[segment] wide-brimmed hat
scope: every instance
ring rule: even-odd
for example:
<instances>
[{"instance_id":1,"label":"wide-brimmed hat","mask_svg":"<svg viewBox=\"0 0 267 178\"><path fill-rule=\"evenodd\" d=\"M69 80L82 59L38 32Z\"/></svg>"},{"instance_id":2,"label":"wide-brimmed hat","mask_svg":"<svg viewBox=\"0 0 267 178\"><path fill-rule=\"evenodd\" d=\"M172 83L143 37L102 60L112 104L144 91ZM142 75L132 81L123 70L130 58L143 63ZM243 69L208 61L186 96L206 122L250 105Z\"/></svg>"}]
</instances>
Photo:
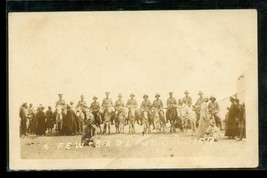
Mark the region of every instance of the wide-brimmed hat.
<instances>
[{"instance_id":1,"label":"wide-brimmed hat","mask_svg":"<svg viewBox=\"0 0 267 178\"><path fill-rule=\"evenodd\" d=\"M94 99L98 99L95 95L93 98Z\"/></svg>"},{"instance_id":2,"label":"wide-brimmed hat","mask_svg":"<svg viewBox=\"0 0 267 178\"><path fill-rule=\"evenodd\" d=\"M216 99L214 96L210 96L210 100L214 99L215 101Z\"/></svg>"},{"instance_id":3,"label":"wide-brimmed hat","mask_svg":"<svg viewBox=\"0 0 267 178\"><path fill-rule=\"evenodd\" d=\"M169 94L173 94L173 92L169 92Z\"/></svg>"},{"instance_id":4,"label":"wide-brimmed hat","mask_svg":"<svg viewBox=\"0 0 267 178\"><path fill-rule=\"evenodd\" d=\"M203 95L203 92L201 91L199 91L198 95Z\"/></svg>"},{"instance_id":5,"label":"wide-brimmed hat","mask_svg":"<svg viewBox=\"0 0 267 178\"><path fill-rule=\"evenodd\" d=\"M105 94L109 94L111 92L105 92Z\"/></svg>"},{"instance_id":6,"label":"wide-brimmed hat","mask_svg":"<svg viewBox=\"0 0 267 178\"><path fill-rule=\"evenodd\" d=\"M160 97L160 96L157 92L155 96L156 97Z\"/></svg>"},{"instance_id":7,"label":"wide-brimmed hat","mask_svg":"<svg viewBox=\"0 0 267 178\"><path fill-rule=\"evenodd\" d=\"M59 94L57 95L59 96L63 96L63 94L61 93Z\"/></svg>"},{"instance_id":8,"label":"wide-brimmed hat","mask_svg":"<svg viewBox=\"0 0 267 178\"><path fill-rule=\"evenodd\" d=\"M183 93L185 94L189 94L189 92L187 90Z\"/></svg>"},{"instance_id":9,"label":"wide-brimmed hat","mask_svg":"<svg viewBox=\"0 0 267 178\"><path fill-rule=\"evenodd\" d=\"M143 97L143 98L147 97L148 99L148 95L145 94Z\"/></svg>"},{"instance_id":10,"label":"wide-brimmed hat","mask_svg":"<svg viewBox=\"0 0 267 178\"><path fill-rule=\"evenodd\" d=\"M130 97L134 96L134 97L136 96L132 93L131 92Z\"/></svg>"},{"instance_id":11,"label":"wide-brimmed hat","mask_svg":"<svg viewBox=\"0 0 267 178\"><path fill-rule=\"evenodd\" d=\"M120 93L119 92L118 97L122 97L122 94Z\"/></svg>"}]
</instances>

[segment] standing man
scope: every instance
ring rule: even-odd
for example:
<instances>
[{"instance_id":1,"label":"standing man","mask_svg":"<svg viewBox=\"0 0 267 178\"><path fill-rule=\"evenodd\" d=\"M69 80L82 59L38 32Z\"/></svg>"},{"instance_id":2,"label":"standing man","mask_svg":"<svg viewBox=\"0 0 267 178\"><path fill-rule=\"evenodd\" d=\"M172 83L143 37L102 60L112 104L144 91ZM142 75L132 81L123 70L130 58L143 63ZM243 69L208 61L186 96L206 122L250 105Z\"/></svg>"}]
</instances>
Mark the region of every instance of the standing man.
<instances>
[{"instance_id":1,"label":"standing man","mask_svg":"<svg viewBox=\"0 0 267 178\"><path fill-rule=\"evenodd\" d=\"M167 119L167 123L169 118L169 113L174 110L175 110L177 114L176 107L177 109L177 102L175 98L173 96L173 92L169 92L169 98L167 100L167 108L166 115L168 116Z\"/></svg>"},{"instance_id":2,"label":"standing man","mask_svg":"<svg viewBox=\"0 0 267 178\"><path fill-rule=\"evenodd\" d=\"M210 99L211 102L208 104L208 108L211 113L213 116L215 120L216 126L222 130L221 120L219 116L218 115L218 114L220 110L218 103L216 102L216 98L213 96L211 96Z\"/></svg>"},{"instance_id":3,"label":"standing man","mask_svg":"<svg viewBox=\"0 0 267 178\"><path fill-rule=\"evenodd\" d=\"M239 112L237 116L238 121L238 125L239 129L237 130L239 130L238 141L241 141L244 137L245 139L245 105L244 103L242 104L239 103L239 99L237 98L236 97L236 102L238 106L239 110Z\"/></svg>"},{"instance_id":4,"label":"standing man","mask_svg":"<svg viewBox=\"0 0 267 178\"><path fill-rule=\"evenodd\" d=\"M188 105L190 108L192 104L192 99L189 95L189 93L187 90L184 92L185 96L183 99L183 103Z\"/></svg>"},{"instance_id":5,"label":"standing man","mask_svg":"<svg viewBox=\"0 0 267 178\"><path fill-rule=\"evenodd\" d=\"M20 134L21 136L24 135L26 136L26 131L27 127L26 129L27 115L27 103L25 103L27 102L23 103L19 110L20 122Z\"/></svg>"},{"instance_id":6,"label":"standing man","mask_svg":"<svg viewBox=\"0 0 267 178\"><path fill-rule=\"evenodd\" d=\"M32 134L34 131L34 121L33 123L34 117L33 110L33 106L30 102L29 107L27 111L27 121L28 119L27 129L28 133Z\"/></svg>"},{"instance_id":7,"label":"standing man","mask_svg":"<svg viewBox=\"0 0 267 178\"><path fill-rule=\"evenodd\" d=\"M58 94L59 98L60 99L56 102L56 106L61 106L63 108L66 106L65 101L63 99L63 94Z\"/></svg>"},{"instance_id":8,"label":"standing man","mask_svg":"<svg viewBox=\"0 0 267 178\"><path fill-rule=\"evenodd\" d=\"M199 97L196 102L194 106L195 111L196 115L196 120L197 118L196 125L198 128L200 116L200 111L201 105L203 102L203 95L202 91L199 91L198 96L199 94Z\"/></svg>"}]
</instances>

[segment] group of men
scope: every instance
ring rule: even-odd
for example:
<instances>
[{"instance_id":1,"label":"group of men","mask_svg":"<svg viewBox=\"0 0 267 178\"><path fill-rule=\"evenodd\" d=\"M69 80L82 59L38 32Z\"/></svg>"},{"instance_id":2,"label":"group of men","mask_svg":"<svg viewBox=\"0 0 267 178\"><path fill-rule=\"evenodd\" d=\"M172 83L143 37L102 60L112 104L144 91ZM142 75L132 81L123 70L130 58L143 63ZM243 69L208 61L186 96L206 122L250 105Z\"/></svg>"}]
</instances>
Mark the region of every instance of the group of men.
<instances>
[{"instance_id":1,"label":"group of men","mask_svg":"<svg viewBox=\"0 0 267 178\"><path fill-rule=\"evenodd\" d=\"M122 111L125 107L130 108L137 109L138 107L137 101L133 93L130 94L130 97L126 103L123 101L121 93L118 96L118 98L114 104L111 98L109 97L110 93L106 92L106 96L100 105L96 96L93 97L93 102L88 106L86 102L83 95L80 96L80 100L75 107L73 102L71 102L68 105L63 98L63 94L59 94L59 99L56 103L55 112L53 112L50 106L45 114L40 114L45 119L40 119L39 124L44 122L41 120L45 120L45 125L38 128L47 128L48 132L52 132L55 123L56 125L56 130L62 130L62 120L64 121L64 114L66 118L70 117L69 123L75 126L72 126L71 133L82 132L82 126L79 126L77 119L77 115L73 111L74 107L76 110L80 109L85 116L85 120L90 119L103 118L103 113L110 110L114 108L117 113ZM143 100L141 103L140 108L141 112L148 111L148 114L151 115L151 109L156 108L160 116L165 119L164 109L167 109L166 114L167 116L171 109L172 110L182 105L186 105L190 107L193 107L197 117L198 121L200 117L200 109L203 102L203 94L200 90L198 94L199 97L194 105L192 103L192 99L187 90L184 92L185 96L177 101L175 97L173 96L173 92L169 92L169 97L167 100L167 108L164 108L163 102L160 98L160 94L156 93L154 101L152 103L149 99L149 97L147 94L143 95ZM32 132L36 131L38 123L36 123L37 119L33 122L34 114L31 103L29 108L25 102L21 107L20 115L21 121L21 126L22 134L25 134L26 131ZM211 96L209 106L210 110L214 117L216 122L216 125L221 128L221 120L218 115L220 109L215 97ZM41 106L37 108L37 113L41 112L42 113L45 107ZM62 111L67 111L65 112L57 112L58 108ZM59 118L63 115L63 119ZM67 121L69 119L65 119Z\"/></svg>"}]
</instances>

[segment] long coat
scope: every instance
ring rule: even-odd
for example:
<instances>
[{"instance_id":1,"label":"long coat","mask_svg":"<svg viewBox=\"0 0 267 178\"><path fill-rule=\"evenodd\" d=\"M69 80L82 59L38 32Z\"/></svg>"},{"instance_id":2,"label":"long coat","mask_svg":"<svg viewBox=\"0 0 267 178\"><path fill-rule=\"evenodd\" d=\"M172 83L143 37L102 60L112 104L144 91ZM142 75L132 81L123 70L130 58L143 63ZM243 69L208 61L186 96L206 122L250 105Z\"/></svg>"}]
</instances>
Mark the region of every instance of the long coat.
<instances>
[{"instance_id":1,"label":"long coat","mask_svg":"<svg viewBox=\"0 0 267 178\"><path fill-rule=\"evenodd\" d=\"M42 110L38 112L36 116L36 125L37 123L36 130L36 135L45 135L46 127L45 114Z\"/></svg>"},{"instance_id":2,"label":"long coat","mask_svg":"<svg viewBox=\"0 0 267 178\"><path fill-rule=\"evenodd\" d=\"M48 128L52 129L54 126L54 118L52 110L47 110L46 113L46 119L47 117L46 124L47 128Z\"/></svg>"},{"instance_id":3,"label":"long coat","mask_svg":"<svg viewBox=\"0 0 267 178\"><path fill-rule=\"evenodd\" d=\"M76 120L78 120L78 116L75 113L73 109L68 109L66 117L64 121L63 122L64 126L63 127L63 131L65 135L72 135L70 134L75 133L76 129Z\"/></svg>"},{"instance_id":4,"label":"long coat","mask_svg":"<svg viewBox=\"0 0 267 178\"><path fill-rule=\"evenodd\" d=\"M240 111L239 112L239 108L238 106L234 101L231 105L230 110L229 108L229 113L227 123L227 128L225 134L225 136L234 137L238 135L239 135L239 133L237 117Z\"/></svg>"},{"instance_id":5,"label":"long coat","mask_svg":"<svg viewBox=\"0 0 267 178\"><path fill-rule=\"evenodd\" d=\"M205 132L209 126L210 124L210 116L208 108L208 104L207 102L203 102L201 105L200 115L199 126L199 130L198 134L199 138L203 138L205 133Z\"/></svg>"},{"instance_id":6,"label":"long coat","mask_svg":"<svg viewBox=\"0 0 267 178\"><path fill-rule=\"evenodd\" d=\"M21 106L19 111L20 121L20 133L21 135L25 135L26 133L26 129L27 125L26 127L27 117L26 119L27 115L26 108L22 106Z\"/></svg>"}]
</instances>

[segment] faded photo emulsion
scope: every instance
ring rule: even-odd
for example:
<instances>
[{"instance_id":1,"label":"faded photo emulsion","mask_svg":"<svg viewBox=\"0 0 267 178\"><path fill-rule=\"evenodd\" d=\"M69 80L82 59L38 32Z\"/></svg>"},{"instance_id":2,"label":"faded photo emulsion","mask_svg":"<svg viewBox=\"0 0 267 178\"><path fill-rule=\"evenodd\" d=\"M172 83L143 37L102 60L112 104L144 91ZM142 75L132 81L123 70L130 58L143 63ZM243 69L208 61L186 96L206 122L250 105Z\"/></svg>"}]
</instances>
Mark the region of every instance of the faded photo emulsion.
<instances>
[{"instance_id":1,"label":"faded photo emulsion","mask_svg":"<svg viewBox=\"0 0 267 178\"><path fill-rule=\"evenodd\" d=\"M245 168L258 166L258 105L257 10L194 10L178 11L127 11L47 12L12 12L8 14L8 23L9 119L9 164L11 170L115 169L152 169L197 168Z\"/></svg>"}]
</instances>

